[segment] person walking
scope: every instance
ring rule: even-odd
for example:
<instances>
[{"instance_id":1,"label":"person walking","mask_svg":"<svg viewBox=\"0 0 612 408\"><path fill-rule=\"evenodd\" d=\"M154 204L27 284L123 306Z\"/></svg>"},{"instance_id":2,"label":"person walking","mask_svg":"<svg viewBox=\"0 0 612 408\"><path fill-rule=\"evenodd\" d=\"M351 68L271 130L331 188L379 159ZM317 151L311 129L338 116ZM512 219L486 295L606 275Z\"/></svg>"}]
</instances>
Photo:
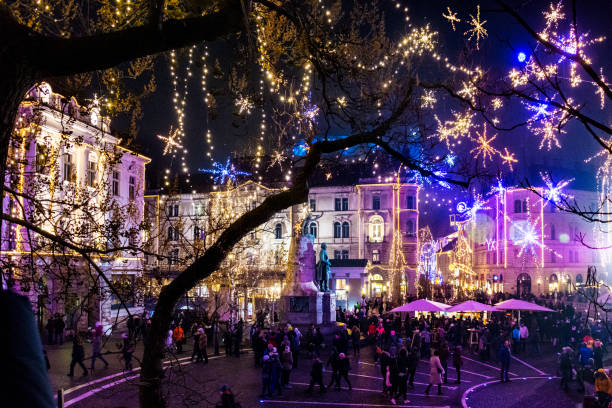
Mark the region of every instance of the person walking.
<instances>
[{"instance_id":1,"label":"person walking","mask_svg":"<svg viewBox=\"0 0 612 408\"><path fill-rule=\"evenodd\" d=\"M448 382L448 361L450 358L450 352L448 344L444 341L443 341L440 346L439 355L440 361L444 371L443 380L443 381L446 385Z\"/></svg>"},{"instance_id":2,"label":"person walking","mask_svg":"<svg viewBox=\"0 0 612 408\"><path fill-rule=\"evenodd\" d=\"M425 394L428 395L433 384L437 385L438 391L438 395L443 395L441 387L442 381L442 375L444 374L444 370L441 364L439 357L439 351L434 349L434 352L430 359L430 374L429 383L425 391Z\"/></svg>"},{"instance_id":3,"label":"person walking","mask_svg":"<svg viewBox=\"0 0 612 408\"><path fill-rule=\"evenodd\" d=\"M101 352L102 346L102 336L96 333L93 337L92 342L92 349L91 368L90 366L91 371L94 371L96 358L98 358L104 362L106 369L109 365L108 362L104 358Z\"/></svg>"},{"instance_id":4,"label":"person walking","mask_svg":"<svg viewBox=\"0 0 612 408\"><path fill-rule=\"evenodd\" d=\"M128 334L124 333L122 335L123 341L122 352L125 365L125 371L132 371L132 356L135 350L134 344Z\"/></svg>"},{"instance_id":5,"label":"person walking","mask_svg":"<svg viewBox=\"0 0 612 408\"><path fill-rule=\"evenodd\" d=\"M520 335L520 340L521 350L522 352L526 352L526 345L529 338L529 331L525 323L521 323L519 331Z\"/></svg>"},{"instance_id":6,"label":"person walking","mask_svg":"<svg viewBox=\"0 0 612 408\"><path fill-rule=\"evenodd\" d=\"M512 351L515 355L519 353L520 344L521 340L520 335L520 329L516 326L515 326L512 331Z\"/></svg>"},{"instance_id":7,"label":"person walking","mask_svg":"<svg viewBox=\"0 0 612 408\"><path fill-rule=\"evenodd\" d=\"M72 355L72 359L70 365L70 370L67 375L71 378L74 374L74 368L77 363L83 370L83 376L87 376L88 372L83 362L84 358L84 349L80 335L76 334L73 339Z\"/></svg>"},{"instance_id":8,"label":"person walking","mask_svg":"<svg viewBox=\"0 0 612 408\"><path fill-rule=\"evenodd\" d=\"M194 358L198 358L200 354L199 339L201 335L201 333L200 328L197 328L193 334L193 348L192 355L190 359L191 362L194 362Z\"/></svg>"},{"instance_id":9,"label":"person walking","mask_svg":"<svg viewBox=\"0 0 612 408\"><path fill-rule=\"evenodd\" d=\"M290 346L286 346L281 356L282 370L282 379L281 383L282 387L287 388L292 388L289 383L290 375L291 371L293 367L293 356L291 351Z\"/></svg>"},{"instance_id":10,"label":"person walking","mask_svg":"<svg viewBox=\"0 0 612 408\"><path fill-rule=\"evenodd\" d=\"M182 353L182 347L184 339L184 331L180 324L174 328L173 333L173 341L175 344L177 349L177 353Z\"/></svg>"},{"instance_id":11,"label":"person walking","mask_svg":"<svg viewBox=\"0 0 612 408\"><path fill-rule=\"evenodd\" d=\"M309 386L306 393L311 393L313 389L315 384L318 384L320 389L320 393L325 393L326 389L323 383L323 364L318 356L315 356L311 370L310 374L311 378Z\"/></svg>"},{"instance_id":12,"label":"person walking","mask_svg":"<svg viewBox=\"0 0 612 408\"><path fill-rule=\"evenodd\" d=\"M326 366L331 366L332 370L331 380L327 387L328 389L335 383L337 384L336 389L339 389L340 380L337 378L339 375L339 356L337 351L334 347L330 356L327 362Z\"/></svg>"},{"instance_id":13,"label":"person walking","mask_svg":"<svg viewBox=\"0 0 612 408\"><path fill-rule=\"evenodd\" d=\"M65 324L64 320L60 314L56 314L55 323L55 344L60 343L58 344L63 345L64 336Z\"/></svg>"},{"instance_id":14,"label":"person walking","mask_svg":"<svg viewBox=\"0 0 612 408\"><path fill-rule=\"evenodd\" d=\"M353 349L353 356L359 358L360 354L360 341L361 333L359 327L356 325L354 325L351 331L351 338Z\"/></svg>"},{"instance_id":15,"label":"person walking","mask_svg":"<svg viewBox=\"0 0 612 408\"><path fill-rule=\"evenodd\" d=\"M569 384L572 378L572 349L569 347L564 347L560 356L560 369L561 379L560 386L566 393L569 389Z\"/></svg>"},{"instance_id":16,"label":"person walking","mask_svg":"<svg viewBox=\"0 0 612 408\"><path fill-rule=\"evenodd\" d=\"M337 380L336 387L338 390L342 388L340 382L341 378L344 378L348 386L349 391L352 391L352 385L349 379L348 374L351 368L349 360L343 352L338 355L338 373L336 377Z\"/></svg>"},{"instance_id":17,"label":"person walking","mask_svg":"<svg viewBox=\"0 0 612 408\"><path fill-rule=\"evenodd\" d=\"M402 348L399 353L397 367L398 365L398 370L397 374L398 378L398 398L403 397L403 404L408 404L409 400L407 398L408 365L409 363L408 357L408 353L406 349Z\"/></svg>"},{"instance_id":18,"label":"person walking","mask_svg":"<svg viewBox=\"0 0 612 408\"><path fill-rule=\"evenodd\" d=\"M412 347L408 353L407 373L409 380L408 384L412 390L414 388L414 379L419 360L418 355L418 348Z\"/></svg>"},{"instance_id":19,"label":"person walking","mask_svg":"<svg viewBox=\"0 0 612 408\"><path fill-rule=\"evenodd\" d=\"M173 351L173 344L174 346L173 337L173 330L169 330L168 333L165 344L166 348L166 351L170 352Z\"/></svg>"},{"instance_id":20,"label":"person walking","mask_svg":"<svg viewBox=\"0 0 612 408\"><path fill-rule=\"evenodd\" d=\"M453 357L453 366L455 367L457 378L455 382L456 384L460 384L461 376L461 366L463 365L463 361L461 355L461 353L462 349L460 345L458 345L454 348Z\"/></svg>"},{"instance_id":21,"label":"person walking","mask_svg":"<svg viewBox=\"0 0 612 408\"><path fill-rule=\"evenodd\" d=\"M53 317L49 317L46 327L47 333L47 344L51 345L54 344L55 336L55 320Z\"/></svg>"},{"instance_id":22,"label":"person walking","mask_svg":"<svg viewBox=\"0 0 612 408\"><path fill-rule=\"evenodd\" d=\"M505 340L503 344L500 348L498 352L498 360L500 363L500 382L510 382L508 375L511 357L510 345L508 340Z\"/></svg>"},{"instance_id":23,"label":"person walking","mask_svg":"<svg viewBox=\"0 0 612 408\"><path fill-rule=\"evenodd\" d=\"M280 383L281 378L281 374L282 368L279 356L276 347L273 347L270 353L269 352L271 366L271 370L270 391L271 395L274 394L274 390L278 390L278 395L281 396L282 394L282 387Z\"/></svg>"},{"instance_id":24,"label":"person walking","mask_svg":"<svg viewBox=\"0 0 612 408\"><path fill-rule=\"evenodd\" d=\"M199 334L198 341L198 346L199 352L197 356L196 362L201 362L204 360L205 365L206 364L208 363L207 346L207 335L204 329L203 328L199 328L198 330Z\"/></svg>"},{"instance_id":25,"label":"person walking","mask_svg":"<svg viewBox=\"0 0 612 408\"><path fill-rule=\"evenodd\" d=\"M262 358L262 387L261 398L271 397L272 365L270 360L270 356L266 354Z\"/></svg>"}]
</instances>

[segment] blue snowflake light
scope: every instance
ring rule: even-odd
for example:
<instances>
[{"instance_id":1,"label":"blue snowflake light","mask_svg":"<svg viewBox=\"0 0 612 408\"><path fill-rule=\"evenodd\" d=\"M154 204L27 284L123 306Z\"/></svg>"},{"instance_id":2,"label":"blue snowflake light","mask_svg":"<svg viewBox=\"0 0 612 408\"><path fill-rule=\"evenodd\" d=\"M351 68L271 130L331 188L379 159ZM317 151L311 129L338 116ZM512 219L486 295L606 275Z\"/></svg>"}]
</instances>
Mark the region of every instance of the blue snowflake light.
<instances>
[{"instance_id":1,"label":"blue snowflake light","mask_svg":"<svg viewBox=\"0 0 612 408\"><path fill-rule=\"evenodd\" d=\"M227 180L231 180L232 182L236 182L237 176L251 176L251 173L237 170L230 162L229 156L226 161L225 166L217 162L212 163L214 168L210 169L198 169L200 172L209 174L214 175L214 182L220 184L224 184Z\"/></svg>"},{"instance_id":2,"label":"blue snowflake light","mask_svg":"<svg viewBox=\"0 0 612 408\"><path fill-rule=\"evenodd\" d=\"M570 199L573 197L566 194L561 190L564 188L570 183L574 180L573 178L568 180L562 180L555 184L551 179L549 174L545 173L544 174L540 173L542 179L546 185L543 191L543 197L547 200L554 203L559 203L563 199Z\"/></svg>"}]
</instances>

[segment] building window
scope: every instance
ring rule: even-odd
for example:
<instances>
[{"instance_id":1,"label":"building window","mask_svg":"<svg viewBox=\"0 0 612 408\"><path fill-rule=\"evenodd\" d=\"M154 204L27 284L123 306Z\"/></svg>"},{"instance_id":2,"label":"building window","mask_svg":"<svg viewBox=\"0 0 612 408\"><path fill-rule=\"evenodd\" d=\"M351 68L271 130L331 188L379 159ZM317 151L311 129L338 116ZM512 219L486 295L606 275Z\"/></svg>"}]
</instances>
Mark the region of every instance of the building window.
<instances>
[{"instance_id":1,"label":"building window","mask_svg":"<svg viewBox=\"0 0 612 408\"><path fill-rule=\"evenodd\" d=\"M167 230L167 236L169 241L177 241L179 238L179 234L177 229L172 226L169 226Z\"/></svg>"},{"instance_id":2,"label":"building window","mask_svg":"<svg viewBox=\"0 0 612 408\"><path fill-rule=\"evenodd\" d=\"M528 211L528 202L527 200L523 200L522 205L522 211L523 213L527 213Z\"/></svg>"},{"instance_id":3,"label":"building window","mask_svg":"<svg viewBox=\"0 0 612 408\"><path fill-rule=\"evenodd\" d=\"M119 196L120 194L120 176L119 172L115 171L113 171L112 178L112 192L113 196Z\"/></svg>"},{"instance_id":4,"label":"building window","mask_svg":"<svg viewBox=\"0 0 612 408\"><path fill-rule=\"evenodd\" d=\"M550 235L550 239L552 240L556 240L556 233L555 226L553 225L551 225Z\"/></svg>"},{"instance_id":5,"label":"building window","mask_svg":"<svg viewBox=\"0 0 612 408\"><path fill-rule=\"evenodd\" d=\"M372 252L372 263L375 264L379 264L380 262L380 252L378 249L374 249Z\"/></svg>"},{"instance_id":6,"label":"building window","mask_svg":"<svg viewBox=\"0 0 612 408\"><path fill-rule=\"evenodd\" d=\"M194 227L194 238L193 236L194 241L197 240L201 240L202 238L202 231L200 227L196 225Z\"/></svg>"},{"instance_id":7,"label":"building window","mask_svg":"<svg viewBox=\"0 0 612 408\"><path fill-rule=\"evenodd\" d=\"M73 159L71 154L65 152L64 156L63 171L63 175L64 181L74 181L74 176Z\"/></svg>"},{"instance_id":8,"label":"building window","mask_svg":"<svg viewBox=\"0 0 612 408\"><path fill-rule=\"evenodd\" d=\"M369 224L369 242L382 242L384 235L384 221L382 217L378 215L370 217Z\"/></svg>"},{"instance_id":9,"label":"building window","mask_svg":"<svg viewBox=\"0 0 612 408\"><path fill-rule=\"evenodd\" d=\"M349 222L343 222L342 225L342 238L349 238L350 232Z\"/></svg>"},{"instance_id":10,"label":"building window","mask_svg":"<svg viewBox=\"0 0 612 408\"><path fill-rule=\"evenodd\" d=\"M342 211L348 211L348 198L342 198Z\"/></svg>"},{"instance_id":11,"label":"building window","mask_svg":"<svg viewBox=\"0 0 612 408\"><path fill-rule=\"evenodd\" d=\"M310 211L316 211L316 200L314 199L310 199L309 202L310 207Z\"/></svg>"},{"instance_id":12,"label":"building window","mask_svg":"<svg viewBox=\"0 0 612 408\"><path fill-rule=\"evenodd\" d=\"M341 224L338 222L334 222L333 226L334 228L334 238L341 238Z\"/></svg>"},{"instance_id":13,"label":"building window","mask_svg":"<svg viewBox=\"0 0 612 408\"><path fill-rule=\"evenodd\" d=\"M179 215L179 205L177 204L169 204L167 207L167 215L170 217L178 217Z\"/></svg>"},{"instance_id":14,"label":"building window","mask_svg":"<svg viewBox=\"0 0 612 408\"><path fill-rule=\"evenodd\" d=\"M572 263L573 263L573 251L570 250L568 254L569 258L569 262Z\"/></svg>"},{"instance_id":15,"label":"building window","mask_svg":"<svg viewBox=\"0 0 612 408\"><path fill-rule=\"evenodd\" d=\"M87 185L90 187L95 187L96 183L97 173L97 163L93 161L88 161L87 178Z\"/></svg>"},{"instance_id":16,"label":"building window","mask_svg":"<svg viewBox=\"0 0 612 408\"><path fill-rule=\"evenodd\" d=\"M514 213L521 213L521 201L519 200L515 200L514 203Z\"/></svg>"},{"instance_id":17,"label":"building window","mask_svg":"<svg viewBox=\"0 0 612 408\"><path fill-rule=\"evenodd\" d=\"M372 209L375 210L379 210L380 208L380 196L376 195L372 197Z\"/></svg>"},{"instance_id":18,"label":"building window","mask_svg":"<svg viewBox=\"0 0 612 408\"><path fill-rule=\"evenodd\" d=\"M171 265L178 265L179 251L178 249L174 249L170 251L168 257L168 264Z\"/></svg>"},{"instance_id":19,"label":"building window","mask_svg":"<svg viewBox=\"0 0 612 408\"><path fill-rule=\"evenodd\" d=\"M408 195L406 199L406 208L409 209L415 209L414 202L414 197L410 195Z\"/></svg>"},{"instance_id":20,"label":"building window","mask_svg":"<svg viewBox=\"0 0 612 408\"><path fill-rule=\"evenodd\" d=\"M334 207L335 211L341 211L341 199L339 198L335 198L334 203Z\"/></svg>"},{"instance_id":21,"label":"building window","mask_svg":"<svg viewBox=\"0 0 612 408\"><path fill-rule=\"evenodd\" d=\"M349 259L349 251L347 250L342 250L342 259L344 260Z\"/></svg>"},{"instance_id":22,"label":"building window","mask_svg":"<svg viewBox=\"0 0 612 408\"><path fill-rule=\"evenodd\" d=\"M406 235L409 237L416 237L414 224L413 220L407 220L406 225Z\"/></svg>"},{"instance_id":23,"label":"building window","mask_svg":"<svg viewBox=\"0 0 612 408\"><path fill-rule=\"evenodd\" d=\"M346 279L336 279L336 290L347 290L347 284Z\"/></svg>"},{"instance_id":24,"label":"building window","mask_svg":"<svg viewBox=\"0 0 612 408\"><path fill-rule=\"evenodd\" d=\"M317 236L317 225L315 222L311 222L309 226L309 234L316 238Z\"/></svg>"},{"instance_id":25,"label":"building window","mask_svg":"<svg viewBox=\"0 0 612 408\"><path fill-rule=\"evenodd\" d=\"M129 179L129 198L130 200L134 200L135 199L136 191L136 187L135 178L134 176L130 176Z\"/></svg>"},{"instance_id":26,"label":"building window","mask_svg":"<svg viewBox=\"0 0 612 408\"><path fill-rule=\"evenodd\" d=\"M275 239L281 239L282 237L282 225L281 223L277 223L275 226Z\"/></svg>"},{"instance_id":27,"label":"building window","mask_svg":"<svg viewBox=\"0 0 612 408\"><path fill-rule=\"evenodd\" d=\"M341 251L339 250L334 250L334 259L336 260L340 260L341 258Z\"/></svg>"},{"instance_id":28,"label":"building window","mask_svg":"<svg viewBox=\"0 0 612 408\"><path fill-rule=\"evenodd\" d=\"M37 152L36 157L36 171L40 174L49 174L50 169L49 156L49 148L45 145L36 145Z\"/></svg>"}]
</instances>

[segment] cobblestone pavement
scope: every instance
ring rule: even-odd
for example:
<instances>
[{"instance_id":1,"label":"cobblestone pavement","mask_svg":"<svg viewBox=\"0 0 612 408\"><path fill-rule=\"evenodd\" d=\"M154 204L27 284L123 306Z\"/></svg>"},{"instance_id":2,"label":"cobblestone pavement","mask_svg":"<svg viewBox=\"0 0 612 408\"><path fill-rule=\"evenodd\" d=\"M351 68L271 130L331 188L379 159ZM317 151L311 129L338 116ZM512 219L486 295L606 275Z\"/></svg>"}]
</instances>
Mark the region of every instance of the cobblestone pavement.
<instances>
[{"instance_id":1,"label":"cobblestone pavement","mask_svg":"<svg viewBox=\"0 0 612 408\"><path fill-rule=\"evenodd\" d=\"M183 353L166 362L166 390L170 407L190 406L201 407L213 406L218 399L217 391L222 384L229 384L243 407L279 408L283 407L381 407L392 406L390 400L381 393L382 380L379 367L373 363L372 350L368 347L362 348L362 361L358 362L351 357L352 370L349 375L354 390L349 393L345 383L340 391L331 390L321 395L316 388L312 395L305 394L309 381L310 361L303 352L297 368L291 374L291 389L283 390L283 395L265 399L260 399L261 383L260 370L254 367L253 355L246 349L240 357L212 356L209 349L210 363L204 364L190 362L191 349L187 346ZM465 356L461 385L454 384L456 374L454 368L449 367L449 383L443 386L443 395L438 397L434 388L429 396L424 394L429 375L428 362L422 360L418 366L414 389L409 389L408 396L409 402L398 401L398 406L411 407L529 408L536 407L576 408L582 400L574 385L568 394L559 390L559 380L556 376L557 367L556 354L546 349L545 353L535 356L519 355L511 362L511 383L498 383L499 372L494 361L484 362L469 354ZM123 373L120 354L104 354L110 365L106 369L101 361L96 362L97 369L86 377L80 377L82 370L77 366L73 379L66 376L70 360L70 345L47 347L52 368L50 372L51 381L55 389L63 388L65 392L65 406L89 408L104 407L137 407L139 372L137 367L133 372ZM117 340L111 340L106 345L105 350L116 351ZM325 372L324 376L325 382L330 382L330 372ZM138 346L135 356L140 355L143 349ZM85 361L88 368L91 361Z\"/></svg>"}]
</instances>

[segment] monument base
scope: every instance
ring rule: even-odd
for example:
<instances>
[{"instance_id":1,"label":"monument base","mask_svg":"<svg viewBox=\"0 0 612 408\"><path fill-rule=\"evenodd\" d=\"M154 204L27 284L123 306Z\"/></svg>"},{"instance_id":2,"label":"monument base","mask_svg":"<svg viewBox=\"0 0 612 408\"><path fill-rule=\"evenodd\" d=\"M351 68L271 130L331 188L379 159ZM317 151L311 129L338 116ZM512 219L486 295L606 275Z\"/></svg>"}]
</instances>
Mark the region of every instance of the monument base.
<instances>
[{"instance_id":1,"label":"monument base","mask_svg":"<svg viewBox=\"0 0 612 408\"><path fill-rule=\"evenodd\" d=\"M335 325L336 319L336 295L333 293L316 292L318 293L303 296L293 295L289 295L281 296L280 302L281 310L281 321L290 322L294 325L301 326L309 326L313 324L319 326Z\"/></svg>"}]
</instances>

